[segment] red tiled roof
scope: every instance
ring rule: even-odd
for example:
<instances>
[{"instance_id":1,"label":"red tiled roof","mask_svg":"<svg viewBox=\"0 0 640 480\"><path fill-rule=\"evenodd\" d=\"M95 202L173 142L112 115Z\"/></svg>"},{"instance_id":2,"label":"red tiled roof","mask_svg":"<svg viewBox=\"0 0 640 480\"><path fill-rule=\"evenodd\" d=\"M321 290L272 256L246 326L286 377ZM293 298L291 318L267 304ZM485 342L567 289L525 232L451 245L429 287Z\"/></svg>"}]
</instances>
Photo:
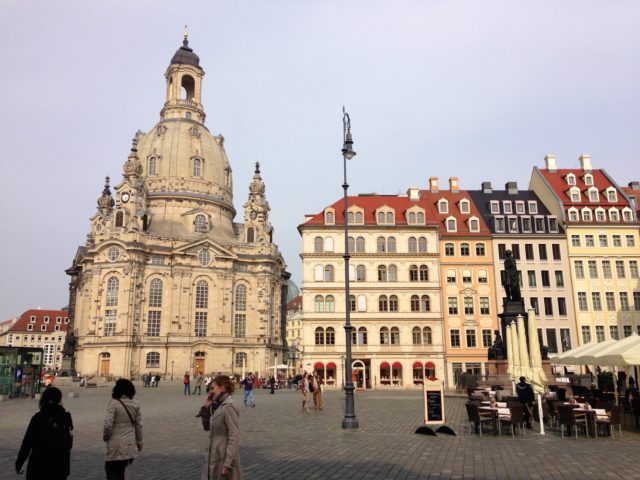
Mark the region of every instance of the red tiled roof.
<instances>
[{"instance_id":1,"label":"red tiled roof","mask_svg":"<svg viewBox=\"0 0 640 480\"><path fill-rule=\"evenodd\" d=\"M69 311L63 310L47 310L31 309L23 313L15 324L10 328L9 332L25 332L29 331L36 332L55 332L55 325L60 325L60 331L67 331L67 324L65 320L68 316ZM28 325L33 325L32 330L28 330ZM61 317L61 322L57 324L57 318ZM49 318L48 323L45 323L45 317ZM31 321L31 317L35 317L35 322ZM42 329L42 325L46 326L45 330Z\"/></svg>"},{"instance_id":2,"label":"red tiled roof","mask_svg":"<svg viewBox=\"0 0 640 480\"><path fill-rule=\"evenodd\" d=\"M301 310L302 308L302 296L300 295L294 298L286 304L286 311L295 310Z\"/></svg>"},{"instance_id":3,"label":"red tiled roof","mask_svg":"<svg viewBox=\"0 0 640 480\"><path fill-rule=\"evenodd\" d=\"M421 191L422 196L428 202L438 223L440 236L445 237L471 236L475 237L490 236L490 231L483 219L482 215L466 190L460 190L454 193L448 190L442 190L434 194L429 190ZM456 221L457 232L452 232L447 231L445 223L449 217L454 217ZM468 221L471 217L475 217L479 223L479 232L471 231L469 227ZM459 202L464 199L468 200L470 207L469 213L461 213L459 206ZM438 207L438 203L442 198L448 201L448 213L440 213Z\"/></svg>"}]
</instances>

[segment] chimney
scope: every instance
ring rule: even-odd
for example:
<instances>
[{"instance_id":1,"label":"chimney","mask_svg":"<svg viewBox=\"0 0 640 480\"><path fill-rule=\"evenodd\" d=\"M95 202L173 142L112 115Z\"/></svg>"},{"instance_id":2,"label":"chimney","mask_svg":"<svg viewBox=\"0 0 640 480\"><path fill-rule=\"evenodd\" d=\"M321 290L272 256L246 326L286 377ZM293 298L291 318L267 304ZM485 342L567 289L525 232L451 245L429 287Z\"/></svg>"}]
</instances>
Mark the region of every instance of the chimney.
<instances>
[{"instance_id":1,"label":"chimney","mask_svg":"<svg viewBox=\"0 0 640 480\"><path fill-rule=\"evenodd\" d=\"M413 201L417 201L420 199L420 195L419 188L417 187L409 187L408 191L407 189L407 194L410 200Z\"/></svg>"},{"instance_id":2,"label":"chimney","mask_svg":"<svg viewBox=\"0 0 640 480\"><path fill-rule=\"evenodd\" d=\"M553 173L557 171L556 158L554 154L547 154L544 159L546 167L549 172Z\"/></svg>"},{"instance_id":3,"label":"chimney","mask_svg":"<svg viewBox=\"0 0 640 480\"><path fill-rule=\"evenodd\" d=\"M482 182L481 187L483 193L487 194L492 193L492 186L490 181L484 181L486 182Z\"/></svg>"},{"instance_id":4,"label":"chimney","mask_svg":"<svg viewBox=\"0 0 640 480\"><path fill-rule=\"evenodd\" d=\"M587 172L591 172L592 170L591 158L589 154L584 154L579 157L581 167L583 171Z\"/></svg>"},{"instance_id":5,"label":"chimney","mask_svg":"<svg viewBox=\"0 0 640 480\"><path fill-rule=\"evenodd\" d=\"M628 187L632 189L633 190L640 190L640 182L638 181L631 181L633 182L629 182Z\"/></svg>"},{"instance_id":6,"label":"chimney","mask_svg":"<svg viewBox=\"0 0 640 480\"><path fill-rule=\"evenodd\" d=\"M438 181L438 177L430 177L429 181L430 187L430 192L433 193L437 193L439 192Z\"/></svg>"},{"instance_id":7,"label":"chimney","mask_svg":"<svg viewBox=\"0 0 640 480\"><path fill-rule=\"evenodd\" d=\"M517 195L518 193L518 189L517 182L511 181L512 182L507 182L505 185L505 189L509 195Z\"/></svg>"},{"instance_id":8,"label":"chimney","mask_svg":"<svg viewBox=\"0 0 640 480\"><path fill-rule=\"evenodd\" d=\"M457 193L459 190L459 178L457 177L450 177L449 180L450 189L449 189L451 193Z\"/></svg>"}]
</instances>

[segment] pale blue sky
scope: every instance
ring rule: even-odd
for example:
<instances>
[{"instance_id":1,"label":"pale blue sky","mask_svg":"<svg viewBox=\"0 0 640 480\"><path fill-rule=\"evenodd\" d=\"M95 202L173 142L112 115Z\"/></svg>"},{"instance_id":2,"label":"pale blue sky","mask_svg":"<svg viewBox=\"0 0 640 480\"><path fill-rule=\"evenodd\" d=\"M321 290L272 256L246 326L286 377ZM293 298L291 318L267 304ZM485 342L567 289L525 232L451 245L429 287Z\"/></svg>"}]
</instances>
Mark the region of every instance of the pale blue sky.
<instances>
[{"instance_id":1,"label":"pale blue sky","mask_svg":"<svg viewBox=\"0 0 640 480\"><path fill-rule=\"evenodd\" d=\"M105 174L119 180L134 131L151 129L164 102L164 71L181 41L183 25L189 23L190 42L206 71L202 95L210 131L223 134L234 173L235 207L241 210L256 160L261 162L278 243L296 282L300 284L300 239L296 228L305 213L315 213L341 197L341 108L344 103L350 113L357 157L349 164L350 192L401 193L411 186L426 187L429 176L438 176L444 184L450 176L460 176L461 188L476 189L484 179L499 187L511 179L526 187L533 165L542 166L545 153L556 153L560 167L577 167L579 154L591 153L595 168L605 168L621 185L639 179L640 123L640 3L632 1L344 1L278 0L268 1L55 1L2 0L0 7L0 97L2 108L0 119L0 199L2 206L0 321L34 307L59 308L68 301L66 269L70 266L77 246L83 244Z\"/></svg>"}]
</instances>

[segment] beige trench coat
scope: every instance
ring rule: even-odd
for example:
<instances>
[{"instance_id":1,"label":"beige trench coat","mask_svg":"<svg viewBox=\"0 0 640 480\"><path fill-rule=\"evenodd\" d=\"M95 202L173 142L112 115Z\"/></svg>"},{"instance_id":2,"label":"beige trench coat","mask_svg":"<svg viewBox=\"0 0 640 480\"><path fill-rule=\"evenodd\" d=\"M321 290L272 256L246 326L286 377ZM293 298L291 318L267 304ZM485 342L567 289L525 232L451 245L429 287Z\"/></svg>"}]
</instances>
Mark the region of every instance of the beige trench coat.
<instances>
[{"instance_id":1,"label":"beige trench coat","mask_svg":"<svg viewBox=\"0 0 640 480\"><path fill-rule=\"evenodd\" d=\"M138 449L137 444L142 442L142 422L141 418L140 405L137 400L123 396L120 400L123 402L134 421L133 425L122 404L117 399L111 399L109 403L103 429L103 439L107 444L106 461L123 460L132 459L138 456Z\"/></svg>"},{"instance_id":2,"label":"beige trench coat","mask_svg":"<svg viewBox=\"0 0 640 480\"><path fill-rule=\"evenodd\" d=\"M240 461L239 448L239 412L237 407L233 403L232 397L229 395L215 411L211 417L209 434L210 438L206 469L203 473L203 480L218 480L221 478L222 468L227 467L230 471L228 476L228 480L241 480L244 478Z\"/></svg>"}]
</instances>

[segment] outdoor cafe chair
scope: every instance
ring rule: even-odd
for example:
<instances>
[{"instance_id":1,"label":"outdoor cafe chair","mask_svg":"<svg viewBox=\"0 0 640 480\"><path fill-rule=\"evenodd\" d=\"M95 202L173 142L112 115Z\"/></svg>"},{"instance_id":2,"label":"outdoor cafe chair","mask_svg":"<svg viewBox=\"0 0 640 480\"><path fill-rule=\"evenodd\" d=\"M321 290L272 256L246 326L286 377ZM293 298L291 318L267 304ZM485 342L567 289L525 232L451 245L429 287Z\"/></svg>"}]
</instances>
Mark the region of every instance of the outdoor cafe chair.
<instances>
[{"instance_id":1,"label":"outdoor cafe chair","mask_svg":"<svg viewBox=\"0 0 640 480\"><path fill-rule=\"evenodd\" d=\"M525 409L525 405L519 404L521 405L514 405L509 407L510 415L512 424L519 426L521 430L523 435L525 434L525 414L524 416Z\"/></svg>"},{"instance_id":2,"label":"outdoor cafe chair","mask_svg":"<svg viewBox=\"0 0 640 480\"><path fill-rule=\"evenodd\" d=\"M608 427L609 431L611 437L614 438L614 427L617 425L619 428L620 436L622 439L621 417L622 411L622 407L618 405L619 406L612 406L610 412L608 416L606 415L606 411L601 409L596 409L596 422L595 435L597 438L598 428L599 425L605 425Z\"/></svg>"},{"instance_id":3,"label":"outdoor cafe chair","mask_svg":"<svg viewBox=\"0 0 640 480\"><path fill-rule=\"evenodd\" d=\"M559 422L561 430L561 436L564 437L564 427L566 426L569 430L569 434L571 433L571 429L574 429L576 438L577 440L578 434L578 424L584 425L586 431L588 434L588 427L586 415L576 415L572 406L570 405L557 405L559 416Z\"/></svg>"},{"instance_id":4,"label":"outdoor cafe chair","mask_svg":"<svg viewBox=\"0 0 640 480\"><path fill-rule=\"evenodd\" d=\"M502 426L505 425L511 428L512 437L515 437L515 433L514 424L511 413L511 408L498 408L498 418L499 426L498 424L500 434L501 434Z\"/></svg>"},{"instance_id":5,"label":"outdoor cafe chair","mask_svg":"<svg viewBox=\"0 0 640 480\"><path fill-rule=\"evenodd\" d=\"M559 404L561 406L564 402L556 400L549 400L545 403L547 403L548 413L550 421L550 426L559 426L559 413L557 408Z\"/></svg>"},{"instance_id":6,"label":"outdoor cafe chair","mask_svg":"<svg viewBox=\"0 0 640 480\"><path fill-rule=\"evenodd\" d=\"M493 425L493 420L492 416L490 412L485 413L481 413L478 405L466 403L470 433L474 433L471 430L472 427L477 427L479 432L480 436L482 436L483 430L482 424L487 423Z\"/></svg>"}]
</instances>

